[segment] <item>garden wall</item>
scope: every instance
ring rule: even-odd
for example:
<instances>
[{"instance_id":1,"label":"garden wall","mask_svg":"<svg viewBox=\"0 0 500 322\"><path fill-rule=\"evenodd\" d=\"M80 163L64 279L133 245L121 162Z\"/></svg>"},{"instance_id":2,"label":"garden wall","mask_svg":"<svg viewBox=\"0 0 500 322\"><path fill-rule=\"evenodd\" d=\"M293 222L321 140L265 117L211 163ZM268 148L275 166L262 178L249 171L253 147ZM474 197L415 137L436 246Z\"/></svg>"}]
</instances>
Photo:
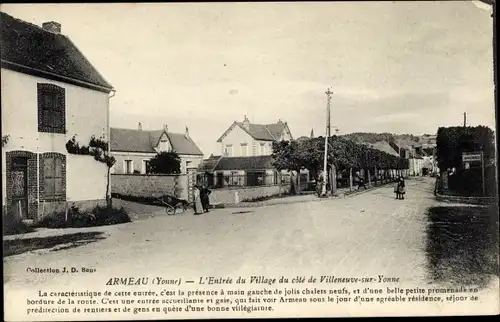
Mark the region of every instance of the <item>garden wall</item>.
<instances>
[{"instance_id":1,"label":"garden wall","mask_svg":"<svg viewBox=\"0 0 500 322\"><path fill-rule=\"evenodd\" d=\"M214 189L210 196L210 200L211 204L231 204L235 203L235 193L237 193L239 198L239 202L242 202L246 200L270 196L277 195L281 192L282 193L288 193L290 190L290 186L288 185L281 187L277 185L273 185L271 186L247 187L228 188Z\"/></svg>"},{"instance_id":2,"label":"garden wall","mask_svg":"<svg viewBox=\"0 0 500 322\"><path fill-rule=\"evenodd\" d=\"M167 194L175 196L182 199L187 199L187 182L186 175L167 175L133 174L111 174L111 193L127 196L144 197L159 197Z\"/></svg>"}]
</instances>

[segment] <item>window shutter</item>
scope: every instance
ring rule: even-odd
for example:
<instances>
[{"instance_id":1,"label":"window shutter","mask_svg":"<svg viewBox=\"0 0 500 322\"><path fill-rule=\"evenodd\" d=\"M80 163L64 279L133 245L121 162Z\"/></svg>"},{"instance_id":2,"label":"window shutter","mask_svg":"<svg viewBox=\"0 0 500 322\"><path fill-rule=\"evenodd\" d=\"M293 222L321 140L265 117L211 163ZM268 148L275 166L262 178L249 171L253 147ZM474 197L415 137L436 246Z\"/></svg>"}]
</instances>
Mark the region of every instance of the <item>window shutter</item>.
<instances>
[{"instance_id":1,"label":"window shutter","mask_svg":"<svg viewBox=\"0 0 500 322\"><path fill-rule=\"evenodd\" d=\"M47 178L53 178L55 175L55 159L53 158L45 158L44 161L44 177Z\"/></svg>"}]
</instances>

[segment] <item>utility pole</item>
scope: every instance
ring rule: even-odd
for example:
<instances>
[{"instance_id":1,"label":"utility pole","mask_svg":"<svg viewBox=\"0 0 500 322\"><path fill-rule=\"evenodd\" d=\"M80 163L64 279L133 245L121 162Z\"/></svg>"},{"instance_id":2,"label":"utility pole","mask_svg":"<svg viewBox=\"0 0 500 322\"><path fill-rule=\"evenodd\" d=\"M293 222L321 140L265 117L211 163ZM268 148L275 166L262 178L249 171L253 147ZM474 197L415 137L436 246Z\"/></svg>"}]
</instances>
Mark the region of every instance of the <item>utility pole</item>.
<instances>
[{"instance_id":1,"label":"utility pole","mask_svg":"<svg viewBox=\"0 0 500 322\"><path fill-rule=\"evenodd\" d=\"M330 108L331 94L333 94L334 93L330 91L330 87L325 93L327 94L327 99L326 128L325 142L324 159L324 164L323 181L322 192L322 196L326 196L327 191L326 190L327 179L328 175L327 172L328 144L328 140L330 136L331 125L330 118Z\"/></svg>"},{"instance_id":2,"label":"utility pole","mask_svg":"<svg viewBox=\"0 0 500 322\"><path fill-rule=\"evenodd\" d=\"M464 125L462 126L466 127L466 112L463 113L463 117Z\"/></svg>"}]
</instances>

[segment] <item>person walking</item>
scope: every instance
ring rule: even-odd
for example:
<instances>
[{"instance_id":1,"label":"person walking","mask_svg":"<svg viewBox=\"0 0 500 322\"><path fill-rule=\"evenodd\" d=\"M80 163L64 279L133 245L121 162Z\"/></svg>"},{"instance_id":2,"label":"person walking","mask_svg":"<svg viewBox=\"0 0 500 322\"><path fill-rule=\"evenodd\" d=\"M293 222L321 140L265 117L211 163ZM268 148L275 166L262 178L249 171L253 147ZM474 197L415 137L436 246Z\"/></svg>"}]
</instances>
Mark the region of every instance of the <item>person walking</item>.
<instances>
[{"instance_id":1,"label":"person walking","mask_svg":"<svg viewBox=\"0 0 500 322\"><path fill-rule=\"evenodd\" d=\"M194 214L197 215L202 214L203 212L203 206L201 200L201 194L200 187L197 185L195 185L193 189L194 189L193 193L194 199L193 208L194 206Z\"/></svg>"},{"instance_id":2,"label":"person walking","mask_svg":"<svg viewBox=\"0 0 500 322\"><path fill-rule=\"evenodd\" d=\"M201 200L202 205L204 212L209 212L210 205L209 196L211 192L208 188L206 186L202 188L200 192Z\"/></svg>"},{"instance_id":3,"label":"person walking","mask_svg":"<svg viewBox=\"0 0 500 322\"><path fill-rule=\"evenodd\" d=\"M395 186L396 199L404 200L405 190L405 182L403 177L399 177L399 178L396 183Z\"/></svg>"}]
</instances>

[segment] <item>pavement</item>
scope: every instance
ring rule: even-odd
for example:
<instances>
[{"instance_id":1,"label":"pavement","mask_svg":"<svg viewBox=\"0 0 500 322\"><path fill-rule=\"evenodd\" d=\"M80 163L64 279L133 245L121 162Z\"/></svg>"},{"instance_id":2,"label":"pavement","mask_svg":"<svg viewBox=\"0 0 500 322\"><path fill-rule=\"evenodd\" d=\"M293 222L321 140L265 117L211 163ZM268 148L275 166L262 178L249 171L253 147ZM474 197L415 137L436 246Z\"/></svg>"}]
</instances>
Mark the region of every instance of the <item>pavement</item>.
<instances>
[{"instance_id":1,"label":"pavement","mask_svg":"<svg viewBox=\"0 0 500 322\"><path fill-rule=\"evenodd\" d=\"M134 222L113 226L71 231L75 237L62 247L44 248L4 258L5 294L27 294L32 290L56 288L103 287L110 276L166 276L196 279L200 276L239 276L252 275L281 276L286 272L287 276L314 275L357 276L394 276L399 278L401 285L416 285L447 284L447 279L435 280L432 267L436 261L429 249L429 222L427 212L429 208L443 205L433 198L434 182L431 177L407 180L407 194L405 200L396 200L391 186L384 186L347 198L322 199L318 201L233 209L216 209L199 216L188 214L172 216L158 214L142 217ZM50 268L75 267L79 269L85 267L96 272L68 274L39 274L27 272L29 267ZM484 289L498 288L498 280L489 273L481 271L473 274L484 274L493 279ZM88 233L77 241L79 232ZM32 238L44 238L34 234Z\"/></svg>"}]
</instances>

